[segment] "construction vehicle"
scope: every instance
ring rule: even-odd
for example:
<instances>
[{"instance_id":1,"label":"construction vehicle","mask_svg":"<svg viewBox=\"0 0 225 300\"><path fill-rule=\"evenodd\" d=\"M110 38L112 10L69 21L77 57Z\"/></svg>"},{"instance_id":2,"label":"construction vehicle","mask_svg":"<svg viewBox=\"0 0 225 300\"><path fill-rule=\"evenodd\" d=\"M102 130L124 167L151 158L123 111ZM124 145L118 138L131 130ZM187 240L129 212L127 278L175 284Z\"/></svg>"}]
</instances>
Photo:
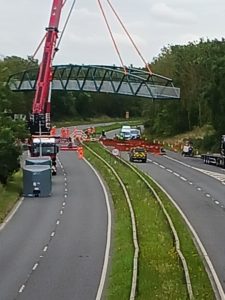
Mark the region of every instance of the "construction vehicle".
<instances>
[{"instance_id":1,"label":"construction vehicle","mask_svg":"<svg viewBox=\"0 0 225 300\"><path fill-rule=\"evenodd\" d=\"M52 175L56 175L57 173L56 160L56 156L59 150L59 148L57 138L49 136L33 136L32 139L32 141L28 147L30 152L31 157L35 157L50 156L50 157L52 161Z\"/></svg>"},{"instance_id":2,"label":"construction vehicle","mask_svg":"<svg viewBox=\"0 0 225 300\"><path fill-rule=\"evenodd\" d=\"M221 142L220 153L212 153L202 154L201 157L203 160L205 164L213 164L222 168L225 168L225 135L222 135L221 138Z\"/></svg>"},{"instance_id":3,"label":"construction vehicle","mask_svg":"<svg viewBox=\"0 0 225 300\"><path fill-rule=\"evenodd\" d=\"M29 147L31 156L39 156L46 155L51 157L52 161L52 174L55 175L56 173L56 156L59 150L56 138L54 136L50 136L50 131L51 127L50 120L50 116L51 86L53 74L52 63L55 53L57 50L56 44L58 36L58 30L60 18L63 6L66 1L60 0L53 0L50 18L48 27L46 29L45 42L43 54L42 59L38 72L38 76L36 84L36 89L32 107L32 113L30 114L29 127L32 137L30 141Z\"/></svg>"}]
</instances>

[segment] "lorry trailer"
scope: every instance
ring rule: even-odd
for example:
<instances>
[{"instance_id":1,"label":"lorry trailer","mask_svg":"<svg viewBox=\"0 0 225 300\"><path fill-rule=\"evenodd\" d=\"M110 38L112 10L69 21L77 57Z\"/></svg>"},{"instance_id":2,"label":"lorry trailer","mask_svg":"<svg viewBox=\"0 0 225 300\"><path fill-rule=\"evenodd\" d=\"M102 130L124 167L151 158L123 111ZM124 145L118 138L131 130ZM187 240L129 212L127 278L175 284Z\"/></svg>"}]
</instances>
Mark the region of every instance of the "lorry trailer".
<instances>
[{"instance_id":1,"label":"lorry trailer","mask_svg":"<svg viewBox=\"0 0 225 300\"><path fill-rule=\"evenodd\" d=\"M220 153L212 153L202 154L201 157L203 160L205 164L213 164L222 168L225 168L225 135L222 135L221 140L221 149Z\"/></svg>"}]
</instances>

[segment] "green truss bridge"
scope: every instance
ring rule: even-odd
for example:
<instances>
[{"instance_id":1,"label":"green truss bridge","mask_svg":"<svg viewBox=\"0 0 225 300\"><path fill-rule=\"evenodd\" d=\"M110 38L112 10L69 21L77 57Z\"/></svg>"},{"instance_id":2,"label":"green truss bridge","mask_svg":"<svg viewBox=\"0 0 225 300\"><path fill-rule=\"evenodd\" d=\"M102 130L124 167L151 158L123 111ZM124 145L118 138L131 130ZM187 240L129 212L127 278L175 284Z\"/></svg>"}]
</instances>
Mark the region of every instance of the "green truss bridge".
<instances>
[{"instance_id":1,"label":"green truss bridge","mask_svg":"<svg viewBox=\"0 0 225 300\"><path fill-rule=\"evenodd\" d=\"M173 86L172 79L156 74L150 74L142 69L132 68L127 68L127 74L124 73L124 69L120 67L112 66L80 65L59 65L53 67L53 73L52 90L70 91L93 92L109 93L153 99L153 100L176 99L180 99L180 89ZM31 91L35 90L38 69L32 69L11 76L8 81L8 85L12 91Z\"/></svg>"}]
</instances>

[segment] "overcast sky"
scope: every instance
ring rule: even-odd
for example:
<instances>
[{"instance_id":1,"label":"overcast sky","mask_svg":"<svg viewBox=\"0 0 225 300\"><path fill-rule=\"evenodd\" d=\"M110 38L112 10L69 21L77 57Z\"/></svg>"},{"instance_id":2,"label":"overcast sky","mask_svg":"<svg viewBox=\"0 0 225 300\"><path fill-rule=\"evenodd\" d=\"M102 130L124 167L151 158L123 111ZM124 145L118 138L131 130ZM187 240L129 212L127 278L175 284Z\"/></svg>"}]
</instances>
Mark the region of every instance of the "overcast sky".
<instances>
[{"instance_id":1,"label":"overcast sky","mask_svg":"<svg viewBox=\"0 0 225 300\"><path fill-rule=\"evenodd\" d=\"M191 41L197 41L201 38L220 39L225 36L225 0L115 0L111 1L146 60L150 62L159 54L161 49L165 46L179 44L186 44ZM54 64L112 64L120 65L120 64L96 0L77 0L68 26L61 43L60 49L55 58ZM52 0L0 0L0 57L14 55L26 58L33 54L44 34L49 21ZM121 28L106 5L106 0L100 0L104 5L106 13L119 46L125 65L143 66L143 64ZM67 0L67 4L62 13L61 25L73 0ZM43 52L39 52L37 58L41 58Z\"/></svg>"}]
</instances>

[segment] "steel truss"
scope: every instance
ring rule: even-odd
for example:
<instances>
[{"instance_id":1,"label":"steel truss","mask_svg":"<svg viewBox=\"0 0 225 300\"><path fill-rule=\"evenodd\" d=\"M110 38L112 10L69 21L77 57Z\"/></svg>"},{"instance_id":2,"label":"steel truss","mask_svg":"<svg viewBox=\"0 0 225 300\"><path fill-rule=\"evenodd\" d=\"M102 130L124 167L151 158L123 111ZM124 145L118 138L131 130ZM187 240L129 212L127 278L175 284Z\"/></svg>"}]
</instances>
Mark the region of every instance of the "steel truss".
<instances>
[{"instance_id":1,"label":"steel truss","mask_svg":"<svg viewBox=\"0 0 225 300\"><path fill-rule=\"evenodd\" d=\"M142 69L132 68L127 68L127 73L125 74L123 68L114 66L79 65L59 65L53 67L53 73L52 90L56 90L90 92L108 93L148 98L155 100L174 99L180 99L180 89L173 86L172 79L156 74L150 74L146 71ZM38 69L32 69L9 76L8 85L12 91L30 91L35 90L37 78Z\"/></svg>"}]
</instances>

